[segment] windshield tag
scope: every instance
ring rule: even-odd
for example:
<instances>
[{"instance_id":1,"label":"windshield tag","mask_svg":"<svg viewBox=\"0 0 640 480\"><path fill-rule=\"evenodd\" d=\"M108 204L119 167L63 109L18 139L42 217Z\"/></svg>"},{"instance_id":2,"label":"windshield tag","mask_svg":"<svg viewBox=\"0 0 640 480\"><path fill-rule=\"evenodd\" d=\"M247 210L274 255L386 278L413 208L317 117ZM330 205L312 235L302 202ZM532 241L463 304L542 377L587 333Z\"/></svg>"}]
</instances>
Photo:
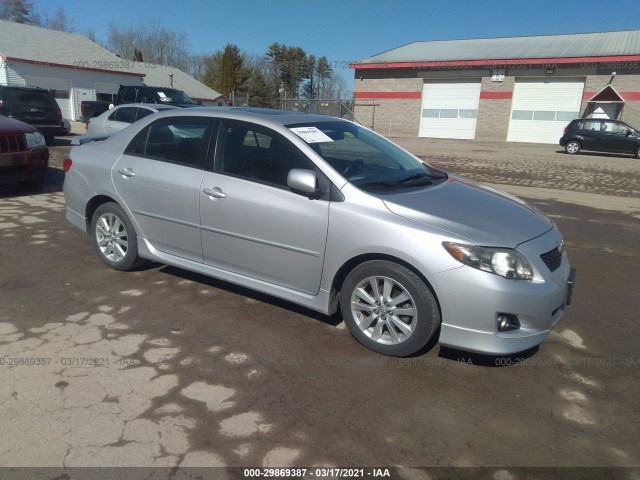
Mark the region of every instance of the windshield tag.
<instances>
[{"instance_id":1,"label":"windshield tag","mask_svg":"<svg viewBox=\"0 0 640 480\"><path fill-rule=\"evenodd\" d=\"M162 92L158 91L157 93L158 95L161 99L165 99L166 97L166 95Z\"/></svg>"},{"instance_id":2,"label":"windshield tag","mask_svg":"<svg viewBox=\"0 0 640 480\"><path fill-rule=\"evenodd\" d=\"M304 140L305 142L310 143L333 142L333 139L332 139L321 131L316 127L297 127L295 128L291 128L290 130Z\"/></svg>"}]
</instances>

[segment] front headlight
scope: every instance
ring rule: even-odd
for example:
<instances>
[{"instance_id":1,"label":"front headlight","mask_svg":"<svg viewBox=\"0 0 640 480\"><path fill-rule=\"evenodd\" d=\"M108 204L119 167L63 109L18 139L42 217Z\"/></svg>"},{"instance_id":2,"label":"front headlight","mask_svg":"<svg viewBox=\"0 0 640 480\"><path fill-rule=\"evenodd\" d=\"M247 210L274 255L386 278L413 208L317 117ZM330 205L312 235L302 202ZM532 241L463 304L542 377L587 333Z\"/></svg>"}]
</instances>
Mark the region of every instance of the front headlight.
<instances>
[{"instance_id":1,"label":"front headlight","mask_svg":"<svg viewBox=\"0 0 640 480\"><path fill-rule=\"evenodd\" d=\"M32 149L39 147L43 147L46 145L44 136L38 132L34 132L32 133L25 133L28 148Z\"/></svg>"},{"instance_id":2,"label":"front headlight","mask_svg":"<svg viewBox=\"0 0 640 480\"><path fill-rule=\"evenodd\" d=\"M485 247L444 242L443 246L454 258L464 264L480 270L496 274L509 279L519 279L528 280L533 279L533 270L527 259L520 253L514 249Z\"/></svg>"}]
</instances>

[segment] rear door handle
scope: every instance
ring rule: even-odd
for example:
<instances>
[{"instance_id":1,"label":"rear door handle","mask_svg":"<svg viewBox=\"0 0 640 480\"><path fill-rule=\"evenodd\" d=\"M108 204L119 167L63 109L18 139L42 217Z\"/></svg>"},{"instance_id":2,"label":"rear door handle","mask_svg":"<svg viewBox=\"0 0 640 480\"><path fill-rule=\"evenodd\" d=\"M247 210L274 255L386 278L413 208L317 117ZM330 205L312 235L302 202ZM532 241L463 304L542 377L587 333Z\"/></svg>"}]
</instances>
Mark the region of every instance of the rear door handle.
<instances>
[{"instance_id":1,"label":"rear door handle","mask_svg":"<svg viewBox=\"0 0 640 480\"><path fill-rule=\"evenodd\" d=\"M214 198L219 199L226 198L226 194L222 192L220 188L218 187L214 187L213 189L207 188L203 189L203 193L208 196Z\"/></svg>"},{"instance_id":2,"label":"rear door handle","mask_svg":"<svg viewBox=\"0 0 640 480\"><path fill-rule=\"evenodd\" d=\"M127 168L125 169L120 169L119 168L118 173L125 177L135 177L136 174L135 174L131 168Z\"/></svg>"}]
</instances>

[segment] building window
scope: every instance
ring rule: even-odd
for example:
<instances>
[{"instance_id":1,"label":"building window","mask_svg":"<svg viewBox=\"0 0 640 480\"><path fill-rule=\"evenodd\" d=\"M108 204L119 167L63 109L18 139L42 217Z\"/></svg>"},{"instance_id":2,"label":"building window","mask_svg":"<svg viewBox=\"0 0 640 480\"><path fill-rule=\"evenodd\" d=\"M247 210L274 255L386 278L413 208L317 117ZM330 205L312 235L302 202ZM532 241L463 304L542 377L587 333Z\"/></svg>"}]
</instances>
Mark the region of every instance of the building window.
<instances>
[{"instance_id":1,"label":"building window","mask_svg":"<svg viewBox=\"0 0 640 480\"><path fill-rule=\"evenodd\" d=\"M511 117L514 120L523 120L546 121L569 121L579 117L579 112L555 111L542 111L520 110L513 110Z\"/></svg>"},{"instance_id":2,"label":"building window","mask_svg":"<svg viewBox=\"0 0 640 480\"><path fill-rule=\"evenodd\" d=\"M468 118L477 118L477 110L473 109L423 109L422 114L422 118L445 118L449 119Z\"/></svg>"},{"instance_id":3,"label":"building window","mask_svg":"<svg viewBox=\"0 0 640 480\"><path fill-rule=\"evenodd\" d=\"M54 98L59 99L70 99L69 90L63 90L49 89L49 90L54 97Z\"/></svg>"}]
</instances>

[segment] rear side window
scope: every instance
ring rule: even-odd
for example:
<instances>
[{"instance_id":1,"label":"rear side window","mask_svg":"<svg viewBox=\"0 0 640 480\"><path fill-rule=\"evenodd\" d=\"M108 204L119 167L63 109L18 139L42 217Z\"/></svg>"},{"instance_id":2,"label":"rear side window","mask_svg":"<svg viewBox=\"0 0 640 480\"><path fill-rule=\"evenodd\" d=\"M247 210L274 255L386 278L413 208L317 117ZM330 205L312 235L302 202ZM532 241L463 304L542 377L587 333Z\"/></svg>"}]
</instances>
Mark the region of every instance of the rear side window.
<instances>
[{"instance_id":1,"label":"rear side window","mask_svg":"<svg viewBox=\"0 0 640 480\"><path fill-rule=\"evenodd\" d=\"M203 161L207 147L211 123L208 118L187 118L182 117L163 119L155 122L140 132L131 142L125 151L126 154L141 156L156 160L169 162L197 168L203 168Z\"/></svg>"},{"instance_id":2,"label":"rear side window","mask_svg":"<svg viewBox=\"0 0 640 480\"><path fill-rule=\"evenodd\" d=\"M136 89L134 88L124 88L122 100L123 100L123 103L135 103L135 97Z\"/></svg>"},{"instance_id":3,"label":"rear side window","mask_svg":"<svg viewBox=\"0 0 640 480\"><path fill-rule=\"evenodd\" d=\"M137 115L136 120L139 120L153 113L155 113L154 112L146 108L137 108Z\"/></svg>"},{"instance_id":4,"label":"rear side window","mask_svg":"<svg viewBox=\"0 0 640 480\"><path fill-rule=\"evenodd\" d=\"M124 108L119 108L109 116L109 120L121 122L126 123L133 123L135 120L135 112L136 108L132 107L122 107Z\"/></svg>"},{"instance_id":5,"label":"rear side window","mask_svg":"<svg viewBox=\"0 0 640 480\"><path fill-rule=\"evenodd\" d=\"M156 95L154 91L150 89L144 88L138 89L137 102L142 103L156 103Z\"/></svg>"},{"instance_id":6,"label":"rear side window","mask_svg":"<svg viewBox=\"0 0 640 480\"><path fill-rule=\"evenodd\" d=\"M578 129L582 130L593 131L600 131L601 127L601 122L597 120L585 120L583 121L578 123Z\"/></svg>"}]
</instances>

